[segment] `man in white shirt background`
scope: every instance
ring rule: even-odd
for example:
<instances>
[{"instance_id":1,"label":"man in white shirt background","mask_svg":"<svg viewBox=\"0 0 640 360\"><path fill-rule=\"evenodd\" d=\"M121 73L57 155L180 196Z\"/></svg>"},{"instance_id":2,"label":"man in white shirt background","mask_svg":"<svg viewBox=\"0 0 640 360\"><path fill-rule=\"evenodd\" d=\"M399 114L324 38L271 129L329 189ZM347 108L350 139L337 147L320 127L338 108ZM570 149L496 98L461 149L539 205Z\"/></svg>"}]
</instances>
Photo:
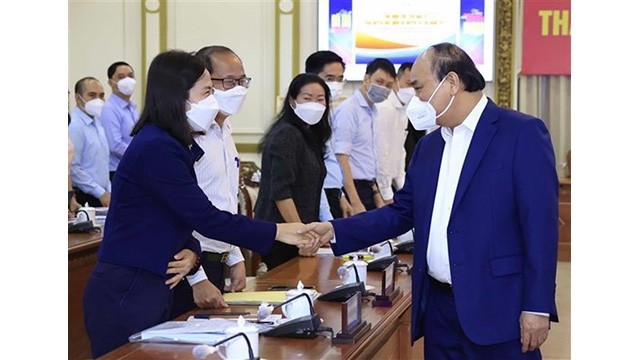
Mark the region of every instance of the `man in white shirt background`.
<instances>
[{"instance_id":1,"label":"man in white shirt background","mask_svg":"<svg viewBox=\"0 0 640 360\"><path fill-rule=\"evenodd\" d=\"M411 85L410 79L412 63L404 63L398 68L397 79L397 84L392 93L386 100L377 105L377 112L374 121L374 131L377 168L376 177L381 196L386 205L393 202L393 192L403 187L405 174L404 163L406 152L404 148L404 144L407 134L407 127L408 119L406 113L406 106L414 95L415 91Z\"/></svg>"},{"instance_id":2,"label":"man in white shirt background","mask_svg":"<svg viewBox=\"0 0 640 360\"><path fill-rule=\"evenodd\" d=\"M204 134L194 137L196 143L205 153L194 165L198 183L210 200L218 209L236 213L238 209L239 175L239 155L232 137L232 130L228 117L238 113L244 101L251 79L246 76L241 59L229 47L213 45L201 49L195 54L204 61L211 76L215 97L220 107L214 123ZM240 291L246 287L246 269L243 255L238 247L213 239L207 238L194 231L193 236L201 242L202 254L200 261L201 269L195 274L187 277L187 281L182 281L174 290L174 304L172 310L172 318L192 309L196 306L203 308L216 307L227 307L222 295L223 291L227 292ZM225 288L224 266L229 266L230 285Z\"/></svg>"}]
</instances>

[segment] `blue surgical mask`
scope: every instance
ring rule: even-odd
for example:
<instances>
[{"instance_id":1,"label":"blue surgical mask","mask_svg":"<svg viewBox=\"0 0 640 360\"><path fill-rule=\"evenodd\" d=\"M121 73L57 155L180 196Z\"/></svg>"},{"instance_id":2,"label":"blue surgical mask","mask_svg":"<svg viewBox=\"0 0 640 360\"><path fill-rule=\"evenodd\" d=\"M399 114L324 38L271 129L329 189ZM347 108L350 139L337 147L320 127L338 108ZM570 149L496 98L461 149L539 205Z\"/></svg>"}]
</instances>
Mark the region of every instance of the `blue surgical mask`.
<instances>
[{"instance_id":1,"label":"blue surgical mask","mask_svg":"<svg viewBox=\"0 0 640 360\"><path fill-rule=\"evenodd\" d=\"M387 99L391 91L391 89L372 83L370 83L369 90L368 88L367 95L368 97L371 102L375 103L379 103Z\"/></svg>"}]
</instances>

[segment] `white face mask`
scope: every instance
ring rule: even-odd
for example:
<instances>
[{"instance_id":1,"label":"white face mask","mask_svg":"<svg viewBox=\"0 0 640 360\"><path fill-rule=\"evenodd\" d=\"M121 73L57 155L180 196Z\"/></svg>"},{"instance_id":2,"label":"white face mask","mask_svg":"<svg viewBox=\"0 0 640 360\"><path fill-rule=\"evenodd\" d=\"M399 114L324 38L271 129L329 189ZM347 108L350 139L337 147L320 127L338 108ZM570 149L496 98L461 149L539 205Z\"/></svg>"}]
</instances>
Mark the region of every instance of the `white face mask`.
<instances>
[{"instance_id":1,"label":"white face mask","mask_svg":"<svg viewBox=\"0 0 640 360\"><path fill-rule=\"evenodd\" d=\"M229 116L237 113L240 109L244 101L248 91L248 89L242 86L238 85L233 88L225 91L216 89L213 94L218 102L220 107L220 111L225 115Z\"/></svg>"},{"instance_id":2,"label":"white face mask","mask_svg":"<svg viewBox=\"0 0 640 360\"><path fill-rule=\"evenodd\" d=\"M81 99L85 102L84 109L90 116L96 117L100 117L103 107L105 103L102 99L98 98L88 101L84 100L81 96Z\"/></svg>"},{"instance_id":3,"label":"white face mask","mask_svg":"<svg viewBox=\"0 0 640 360\"><path fill-rule=\"evenodd\" d=\"M190 102L191 108L186 113L190 125L194 131L202 131L207 132L213 123L219 110L219 106L217 100L213 95L209 95L208 97L194 104Z\"/></svg>"},{"instance_id":4,"label":"white face mask","mask_svg":"<svg viewBox=\"0 0 640 360\"><path fill-rule=\"evenodd\" d=\"M326 82L326 83L330 90L331 94L331 99L334 100L338 98L341 95L344 83L335 81L329 81L331 82Z\"/></svg>"},{"instance_id":5,"label":"white face mask","mask_svg":"<svg viewBox=\"0 0 640 360\"><path fill-rule=\"evenodd\" d=\"M409 103L415 94L415 89L412 87L407 87L405 88L400 88L396 93L397 96L403 105Z\"/></svg>"},{"instance_id":6,"label":"white face mask","mask_svg":"<svg viewBox=\"0 0 640 360\"><path fill-rule=\"evenodd\" d=\"M436 116L436 110L430 102L446 78L444 77L429 98L427 102L421 101L418 97L414 96L411 100L406 110L406 113L409 119L416 130L425 130L436 125L436 119L446 113L456 96L452 97L449 103L442 113Z\"/></svg>"},{"instance_id":7,"label":"white face mask","mask_svg":"<svg viewBox=\"0 0 640 360\"><path fill-rule=\"evenodd\" d=\"M117 87L118 89L123 95L130 96L132 95L135 89L136 84L136 80L130 77L125 77L117 82Z\"/></svg>"},{"instance_id":8,"label":"white face mask","mask_svg":"<svg viewBox=\"0 0 640 360\"><path fill-rule=\"evenodd\" d=\"M374 103L379 103L387 99L391 91L391 89L372 83L370 83L369 89L367 93L367 97L368 96L370 101Z\"/></svg>"},{"instance_id":9,"label":"white face mask","mask_svg":"<svg viewBox=\"0 0 640 360\"><path fill-rule=\"evenodd\" d=\"M296 106L297 107L293 108L295 114L306 123L310 125L314 125L318 123L321 119L327 107L323 105L316 102L307 102L298 104L296 101Z\"/></svg>"}]
</instances>

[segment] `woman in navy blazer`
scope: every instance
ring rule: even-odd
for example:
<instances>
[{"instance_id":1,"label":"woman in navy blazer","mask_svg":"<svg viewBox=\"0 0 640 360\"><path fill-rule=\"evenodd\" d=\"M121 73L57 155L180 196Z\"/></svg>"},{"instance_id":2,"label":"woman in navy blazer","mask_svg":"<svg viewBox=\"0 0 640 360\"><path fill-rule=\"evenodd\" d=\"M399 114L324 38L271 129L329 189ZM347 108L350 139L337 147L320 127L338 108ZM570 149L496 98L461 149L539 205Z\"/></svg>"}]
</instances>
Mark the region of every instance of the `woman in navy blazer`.
<instances>
[{"instance_id":1,"label":"woman in navy blazer","mask_svg":"<svg viewBox=\"0 0 640 360\"><path fill-rule=\"evenodd\" d=\"M202 61L183 51L168 51L157 56L150 64L144 110L132 133L134 137L119 165L112 183L112 195L97 263L87 284L84 299L85 326L90 339L93 357L98 357L126 343L130 335L168 320L172 297L172 288L189 272L196 267L200 249L199 242L190 235L195 230L208 237L218 239L265 254L277 240L293 245L302 246L308 242L295 233L301 224L277 224L255 220L216 209L198 186L193 166L203 151L193 142L193 130L201 130L212 123L217 111L209 73Z\"/></svg>"}]
</instances>

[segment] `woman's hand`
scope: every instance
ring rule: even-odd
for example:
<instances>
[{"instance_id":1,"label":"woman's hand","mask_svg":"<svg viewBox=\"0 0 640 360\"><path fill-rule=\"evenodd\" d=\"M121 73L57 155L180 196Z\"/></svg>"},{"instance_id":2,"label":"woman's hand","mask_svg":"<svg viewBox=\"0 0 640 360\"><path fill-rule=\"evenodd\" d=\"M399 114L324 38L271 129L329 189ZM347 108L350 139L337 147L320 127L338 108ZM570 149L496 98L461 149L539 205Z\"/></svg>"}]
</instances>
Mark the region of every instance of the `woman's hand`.
<instances>
[{"instance_id":1,"label":"woman's hand","mask_svg":"<svg viewBox=\"0 0 640 360\"><path fill-rule=\"evenodd\" d=\"M170 289L172 289L196 266L198 257L196 253L189 249L183 249L174 256L175 261L169 262L166 274L173 274L175 275L165 282L165 284L170 286Z\"/></svg>"}]
</instances>

